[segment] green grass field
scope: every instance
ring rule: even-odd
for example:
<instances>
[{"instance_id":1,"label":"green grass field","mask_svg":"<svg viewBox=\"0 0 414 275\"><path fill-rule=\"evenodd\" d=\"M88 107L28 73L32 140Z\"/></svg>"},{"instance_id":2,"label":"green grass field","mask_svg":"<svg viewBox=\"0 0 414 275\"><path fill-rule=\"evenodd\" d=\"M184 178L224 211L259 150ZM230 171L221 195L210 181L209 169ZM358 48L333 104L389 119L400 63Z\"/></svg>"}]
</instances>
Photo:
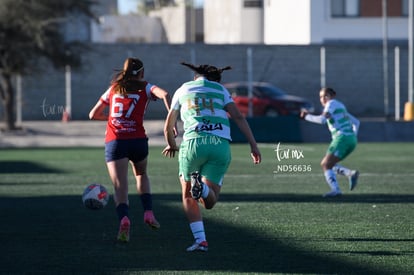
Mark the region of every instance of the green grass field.
<instances>
[{"instance_id":1,"label":"green grass field","mask_svg":"<svg viewBox=\"0 0 414 275\"><path fill-rule=\"evenodd\" d=\"M181 207L180 187L177 176L177 160L164 158L161 154L161 147L151 147L149 172L154 196L154 211L162 227L157 231L152 231L142 222L142 208L130 175L130 198L132 227L130 244L122 245L114 242L118 225L112 199L105 209L94 211L84 208L81 202L81 195L85 186L92 182L102 183L112 191L103 157L103 148L5 149L0 150L0 252L0 274L32 273L53 274L228 274L414 274L414 143L362 143L343 165L361 170L360 180L356 190L349 192L346 178L338 178L344 195L340 198L324 199L321 195L328 191L319 164L328 144L283 144L279 147L285 151L284 159L278 160L275 150L277 144L262 144L263 163L259 165L252 165L247 145L232 145L233 160L225 180L219 203L211 210L203 210L209 249L208 253L187 253L184 249L192 243L192 236Z\"/></svg>"}]
</instances>

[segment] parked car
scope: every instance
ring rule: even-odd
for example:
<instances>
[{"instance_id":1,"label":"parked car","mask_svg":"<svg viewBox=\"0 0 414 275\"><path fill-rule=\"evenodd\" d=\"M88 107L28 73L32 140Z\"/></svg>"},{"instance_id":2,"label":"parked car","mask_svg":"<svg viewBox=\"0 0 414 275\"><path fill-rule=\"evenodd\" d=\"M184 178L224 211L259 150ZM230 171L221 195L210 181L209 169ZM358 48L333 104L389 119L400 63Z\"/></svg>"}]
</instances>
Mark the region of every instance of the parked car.
<instances>
[{"instance_id":1,"label":"parked car","mask_svg":"<svg viewBox=\"0 0 414 275\"><path fill-rule=\"evenodd\" d=\"M252 112L253 116L268 116L275 117L281 115L298 115L302 109L306 109L309 112L313 112L314 108L312 103L304 98L288 94L281 89L267 82L252 82L252 90L253 94L252 99L252 105L253 109ZM248 82L233 82L223 84L229 91L236 105L242 114L246 116L248 115L249 102L248 91Z\"/></svg>"}]
</instances>

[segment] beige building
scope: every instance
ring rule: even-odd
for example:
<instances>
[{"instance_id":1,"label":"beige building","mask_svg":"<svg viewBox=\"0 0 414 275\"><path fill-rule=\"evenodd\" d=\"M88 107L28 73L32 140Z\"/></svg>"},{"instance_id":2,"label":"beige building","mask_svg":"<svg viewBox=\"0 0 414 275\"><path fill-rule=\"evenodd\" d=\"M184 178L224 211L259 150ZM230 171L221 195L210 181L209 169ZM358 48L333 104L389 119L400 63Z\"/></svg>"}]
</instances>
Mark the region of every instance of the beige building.
<instances>
[{"instance_id":1,"label":"beige building","mask_svg":"<svg viewBox=\"0 0 414 275\"><path fill-rule=\"evenodd\" d=\"M302 45L319 44L342 41L381 41L384 34L381 0L204 0L204 8L195 8L184 0L177 0L175 6L166 7L150 12L148 16L136 14L121 16L112 14L101 16L101 24L92 23L91 32L91 42L115 43L120 42L163 43L180 44L198 42L209 44L255 44L278 45ZM389 40L408 40L408 0L387 0L387 36Z\"/></svg>"}]
</instances>

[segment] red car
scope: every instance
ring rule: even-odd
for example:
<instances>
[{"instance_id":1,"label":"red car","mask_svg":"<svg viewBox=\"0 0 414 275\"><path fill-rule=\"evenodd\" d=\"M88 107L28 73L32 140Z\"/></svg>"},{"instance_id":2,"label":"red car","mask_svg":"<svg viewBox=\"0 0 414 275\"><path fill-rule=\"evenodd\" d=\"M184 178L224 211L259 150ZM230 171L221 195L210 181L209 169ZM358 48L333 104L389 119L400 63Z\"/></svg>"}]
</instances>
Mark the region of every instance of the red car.
<instances>
[{"instance_id":1,"label":"red car","mask_svg":"<svg viewBox=\"0 0 414 275\"><path fill-rule=\"evenodd\" d=\"M275 86L269 83L263 82L253 82L252 85L252 112L253 116L269 116L273 117L281 115L298 115L303 108L309 112L313 112L314 110L312 103L305 99L300 97L287 94L286 92ZM249 104L248 89L248 82L234 82L232 83L227 83L223 84L229 91L236 105L242 114L246 116L248 115Z\"/></svg>"}]
</instances>

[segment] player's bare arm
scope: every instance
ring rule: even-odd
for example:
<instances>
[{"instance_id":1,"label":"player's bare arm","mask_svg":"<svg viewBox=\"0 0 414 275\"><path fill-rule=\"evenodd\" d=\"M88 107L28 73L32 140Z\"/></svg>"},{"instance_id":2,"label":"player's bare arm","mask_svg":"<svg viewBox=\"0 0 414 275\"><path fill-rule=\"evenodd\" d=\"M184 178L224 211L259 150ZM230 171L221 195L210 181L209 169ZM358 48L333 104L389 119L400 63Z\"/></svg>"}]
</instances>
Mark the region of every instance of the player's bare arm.
<instances>
[{"instance_id":1,"label":"player's bare arm","mask_svg":"<svg viewBox=\"0 0 414 275\"><path fill-rule=\"evenodd\" d=\"M167 110L168 112L170 109L170 102L171 104L170 98L168 92L161 88L157 86L156 85L152 91L152 92L157 98L162 99Z\"/></svg>"},{"instance_id":2,"label":"player's bare arm","mask_svg":"<svg viewBox=\"0 0 414 275\"><path fill-rule=\"evenodd\" d=\"M245 136L249 143L251 148L251 154L253 161L255 164L259 164L261 161L261 154L257 146L257 144L253 134L246 120L240 112L234 103L230 103L225 106L227 112L228 112L239 128Z\"/></svg>"},{"instance_id":3,"label":"player's bare arm","mask_svg":"<svg viewBox=\"0 0 414 275\"><path fill-rule=\"evenodd\" d=\"M104 113L105 109L106 109L107 105L103 103L100 99L92 109L89 114L89 118L92 120L101 120L106 121L108 118L108 114Z\"/></svg>"},{"instance_id":4,"label":"player's bare arm","mask_svg":"<svg viewBox=\"0 0 414 275\"><path fill-rule=\"evenodd\" d=\"M174 110L170 110L167 116L166 121L164 125L164 136L167 143L167 145L162 152L163 155L167 157L175 157L175 153L178 152L179 149L176 143L175 136L176 138L175 132L176 134L175 127L179 112L180 111Z\"/></svg>"},{"instance_id":5,"label":"player's bare arm","mask_svg":"<svg viewBox=\"0 0 414 275\"><path fill-rule=\"evenodd\" d=\"M168 113L170 111L171 101L171 97L168 92L161 88L157 86L153 89L152 93L158 98L163 100L165 107ZM173 129L174 133L174 137L177 137L178 135L177 125L176 122Z\"/></svg>"}]
</instances>

